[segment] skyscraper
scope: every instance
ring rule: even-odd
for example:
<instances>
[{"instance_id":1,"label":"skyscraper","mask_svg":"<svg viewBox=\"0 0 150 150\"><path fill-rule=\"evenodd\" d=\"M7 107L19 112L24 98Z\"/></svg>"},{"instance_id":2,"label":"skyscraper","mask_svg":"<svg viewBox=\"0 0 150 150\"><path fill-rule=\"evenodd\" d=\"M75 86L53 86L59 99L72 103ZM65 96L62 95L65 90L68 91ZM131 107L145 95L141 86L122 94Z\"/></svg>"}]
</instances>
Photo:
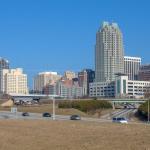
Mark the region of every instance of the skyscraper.
<instances>
[{"instance_id":1,"label":"skyscraper","mask_svg":"<svg viewBox=\"0 0 150 150\"><path fill-rule=\"evenodd\" d=\"M3 93L10 94L14 93L17 94L28 94L27 79L27 75L23 73L23 69L22 68L18 68L16 69L3 69L2 72L2 77L3 85L2 83L3 87L2 85L1 90Z\"/></svg>"},{"instance_id":2,"label":"skyscraper","mask_svg":"<svg viewBox=\"0 0 150 150\"><path fill-rule=\"evenodd\" d=\"M69 71L65 71L64 76L65 79L73 80L71 79L75 78L76 74L75 76L75 72Z\"/></svg>"},{"instance_id":3,"label":"skyscraper","mask_svg":"<svg viewBox=\"0 0 150 150\"><path fill-rule=\"evenodd\" d=\"M1 91L3 84L2 86L3 82L2 79L3 81L2 74L2 70L5 69L9 69L9 61L5 59L0 57L0 93L2 93L2 91Z\"/></svg>"},{"instance_id":4,"label":"skyscraper","mask_svg":"<svg viewBox=\"0 0 150 150\"><path fill-rule=\"evenodd\" d=\"M61 75L58 75L57 72L42 72L40 73L34 77L34 86L33 84L34 88L34 92L39 93L43 93L43 91L45 87L46 86L50 84L52 84L59 80L61 77Z\"/></svg>"},{"instance_id":5,"label":"skyscraper","mask_svg":"<svg viewBox=\"0 0 150 150\"><path fill-rule=\"evenodd\" d=\"M103 22L102 26L101 27L98 31L96 35L95 57L95 82L101 82L110 81L114 81L117 73L124 73L124 54L123 41L122 34L116 22L111 24L107 22Z\"/></svg>"},{"instance_id":6,"label":"skyscraper","mask_svg":"<svg viewBox=\"0 0 150 150\"><path fill-rule=\"evenodd\" d=\"M134 57L124 56L124 72L127 76L128 74L128 79L131 80L138 80L138 76L141 63L141 58L137 57Z\"/></svg>"},{"instance_id":7,"label":"skyscraper","mask_svg":"<svg viewBox=\"0 0 150 150\"><path fill-rule=\"evenodd\" d=\"M140 67L139 74L139 80L148 81L150 81L150 64L146 64L148 65L143 65Z\"/></svg>"},{"instance_id":8,"label":"skyscraper","mask_svg":"<svg viewBox=\"0 0 150 150\"><path fill-rule=\"evenodd\" d=\"M93 70L89 69L86 69L82 70L82 71L78 73L79 86L83 88L83 96L88 96L89 94L89 83L90 83L94 82L95 76L95 72Z\"/></svg>"}]
</instances>

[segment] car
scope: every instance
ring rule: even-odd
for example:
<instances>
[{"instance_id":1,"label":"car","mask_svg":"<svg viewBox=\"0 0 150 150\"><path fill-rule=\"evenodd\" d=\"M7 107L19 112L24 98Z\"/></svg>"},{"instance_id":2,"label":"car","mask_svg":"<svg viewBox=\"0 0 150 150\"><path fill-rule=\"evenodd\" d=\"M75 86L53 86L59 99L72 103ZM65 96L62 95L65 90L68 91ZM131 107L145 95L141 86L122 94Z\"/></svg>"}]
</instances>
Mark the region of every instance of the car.
<instances>
[{"instance_id":1,"label":"car","mask_svg":"<svg viewBox=\"0 0 150 150\"><path fill-rule=\"evenodd\" d=\"M78 115L71 115L70 118L70 120L81 120L81 117Z\"/></svg>"},{"instance_id":2,"label":"car","mask_svg":"<svg viewBox=\"0 0 150 150\"><path fill-rule=\"evenodd\" d=\"M127 109L128 108L126 104L124 107L124 109Z\"/></svg>"},{"instance_id":3,"label":"car","mask_svg":"<svg viewBox=\"0 0 150 150\"><path fill-rule=\"evenodd\" d=\"M117 123L128 124L127 118L126 120L124 117L114 117L113 120L113 122Z\"/></svg>"},{"instance_id":4,"label":"car","mask_svg":"<svg viewBox=\"0 0 150 150\"><path fill-rule=\"evenodd\" d=\"M22 116L29 116L29 113L28 112L24 112L23 111Z\"/></svg>"},{"instance_id":5,"label":"car","mask_svg":"<svg viewBox=\"0 0 150 150\"><path fill-rule=\"evenodd\" d=\"M51 117L52 115L50 113L46 112L44 114L43 112L43 117Z\"/></svg>"}]
</instances>

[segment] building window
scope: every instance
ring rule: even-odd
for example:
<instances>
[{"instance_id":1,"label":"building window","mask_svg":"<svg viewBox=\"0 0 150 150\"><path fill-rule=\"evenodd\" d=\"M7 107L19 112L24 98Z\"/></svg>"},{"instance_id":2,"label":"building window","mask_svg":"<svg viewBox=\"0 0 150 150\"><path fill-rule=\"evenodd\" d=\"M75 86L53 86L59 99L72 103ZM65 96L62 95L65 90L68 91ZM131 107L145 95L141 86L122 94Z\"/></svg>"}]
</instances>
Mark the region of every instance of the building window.
<instances>
[{"instance_id":1,"label":"building window","mask_svg":"<svg viewBox=\"0 0 150 150\"><path fill-rule=\"evenodd\" d=\"M117 92L119 95L120 91L120 80L117 80Z\"/></svg>"},{"instance_id":2,"label":"building window","mask_svg":"<svg viewBox=\"0 0 150 150\"><path fill-rule=\"evenodd\" d=\"M123 93L126 94L126 80L123 80Z\"/></svg>"}]
</instances>

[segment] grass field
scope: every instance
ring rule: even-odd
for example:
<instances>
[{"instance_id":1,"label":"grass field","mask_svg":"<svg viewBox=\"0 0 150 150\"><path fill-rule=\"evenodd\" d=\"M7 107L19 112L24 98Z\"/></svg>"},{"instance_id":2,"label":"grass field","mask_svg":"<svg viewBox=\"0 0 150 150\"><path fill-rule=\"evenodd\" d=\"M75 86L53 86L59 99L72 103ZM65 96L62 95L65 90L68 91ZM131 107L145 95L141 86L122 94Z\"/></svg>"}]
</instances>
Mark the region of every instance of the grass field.
<instances>
[{"instance_id":1,"label":"grass field","mask_svg":"<svg viewBox=\"0 0 150 150\"><path fill-rule=\"evenodd\" d=\"M0 150L150 150L150 126L137 124L126 125L107 123L109 124L101 123L96 123L72 121L46 121L22 120L16 121L18 120L0 120L0 138L1 136L0 145Z\"/></svg>"},{"instance_id":2,"label":"grass field","mask_svg":"<svg viewBox=\"0 0 150 150\"><path fill-rule=\"evenodd\" d=\"M47 112L52 113L53 111L52 104L42 104L44 105L30 106L20 106L16 107L19 109L17 110L21 112L25 112L40 113ZM80 114L82 116L86 116L86 114L78 110L71 108L73 109L60 109L56 107L56 114L67 115L76 114ZM9 111L12 109L10 108L0 107L0 110L3 111L3 110L5 111Z\"/></svg>"}]
</instances>

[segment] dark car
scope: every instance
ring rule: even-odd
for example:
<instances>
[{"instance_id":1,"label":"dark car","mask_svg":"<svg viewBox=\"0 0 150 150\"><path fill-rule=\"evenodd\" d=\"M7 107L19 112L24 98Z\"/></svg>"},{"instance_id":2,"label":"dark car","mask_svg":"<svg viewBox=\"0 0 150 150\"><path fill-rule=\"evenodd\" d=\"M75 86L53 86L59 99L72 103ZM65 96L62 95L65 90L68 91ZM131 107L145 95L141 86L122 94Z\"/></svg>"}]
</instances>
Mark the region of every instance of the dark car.
<instances>
[{"instance_id":1,"label":"dark car","mask_svg":"<svg viewBox=\"0 0 150 150\"><path fill-rule=\"evenodd\" d=\"M72 115L71 117L70 115L70 120L81 120L81 117L78 115Z\"/></svg>"},{"instance_id":2,"label":"dark car","mask_svg":"<svg viewBox=\"0 0 150 150\"><path fill-rule=\"evenodd\" d=\"M50 113L46 112L44 114L43 112L43 117L51 117L52 115Z\"/></svg>"},{"instance_id":3,"label":"dark car","mask_svg":"<svg viewBox=\"0 0 150 150\"><path fill-rule=\"evenodd\" d=\"M28 112L24 112L23 114L22 112L22 116L29 116L29 113Z\"/></svg>"}]
</instances>

